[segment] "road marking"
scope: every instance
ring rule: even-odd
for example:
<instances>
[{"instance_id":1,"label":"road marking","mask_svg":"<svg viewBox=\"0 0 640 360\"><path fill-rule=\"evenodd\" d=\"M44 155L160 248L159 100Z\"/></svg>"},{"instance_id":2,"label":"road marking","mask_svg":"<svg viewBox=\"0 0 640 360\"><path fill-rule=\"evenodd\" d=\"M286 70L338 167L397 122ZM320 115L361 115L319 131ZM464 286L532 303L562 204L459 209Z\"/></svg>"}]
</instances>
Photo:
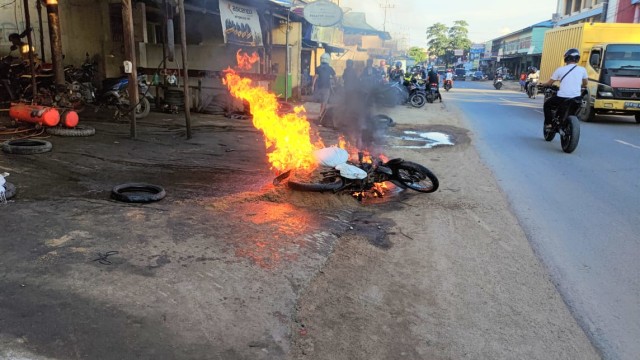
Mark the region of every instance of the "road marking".
<instances>
[{"instance_id":1,"label":"road marking","mask_svg":"<svg viewBox=\"0 0 640 360\"><path fill-rule=\"evenodd\" d=\"M533 110L541 114L544 114L544 112L539 110Z\"/></svg>"},{"instance_id":2,"label":"road marking","mask_svg":"<svg viewBox=\"0 0 640 360\"><path fill-rule=\"evenodd\" d=\"M615 141L622 144L638 149L640 149L640 146L635 145L621 140L617 140L617 138Z\"/></svg>"}]
</instances>

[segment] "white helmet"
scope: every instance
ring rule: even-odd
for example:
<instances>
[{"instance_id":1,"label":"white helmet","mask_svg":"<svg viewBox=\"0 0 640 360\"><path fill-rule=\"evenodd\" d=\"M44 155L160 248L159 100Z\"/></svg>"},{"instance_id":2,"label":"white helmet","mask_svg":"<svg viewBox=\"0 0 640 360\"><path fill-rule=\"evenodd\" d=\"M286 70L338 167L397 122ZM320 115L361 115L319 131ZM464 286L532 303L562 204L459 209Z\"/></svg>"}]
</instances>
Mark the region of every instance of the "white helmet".
<instances>
[{"instance_id":1,"label":"white helmet","mask_svg":"<svg viewBox=\"0 0 640 360\"><path fill-rule=\"evenodd\" d=\"M321 55L320 60L321 63L326 63L328 64L330 62L331 58L330 54L326 53L325 53Z\"/></svg>"}]
</instances>

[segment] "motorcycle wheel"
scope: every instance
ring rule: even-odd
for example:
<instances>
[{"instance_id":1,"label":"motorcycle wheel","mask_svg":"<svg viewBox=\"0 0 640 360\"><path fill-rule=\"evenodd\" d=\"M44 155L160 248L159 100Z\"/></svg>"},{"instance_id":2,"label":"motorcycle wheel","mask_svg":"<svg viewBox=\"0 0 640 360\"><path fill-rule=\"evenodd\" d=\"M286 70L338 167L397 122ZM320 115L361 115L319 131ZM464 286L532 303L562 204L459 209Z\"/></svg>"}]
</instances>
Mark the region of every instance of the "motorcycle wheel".
<instances>
[{"instance_id":1,"label":"motorcycle wheel","mask_svg":"<svg viewBox=\"0 0 640 360\"><path fill-rule=\"evenodd\" d=\"M426 95L426 99L428 103L433 103L435 99L433 95L433 94L430 93Z\"/></svg>"},{"instance_id":2,"label":"motorcycle wheel","mask_svg":"<svg viewBox=\"0 0 640 360\"><path fill-rule=\"evenodd\" d=\"M563 130L564 134L561 134L561 137L560 137L562 149L565 153L572 153L577 147L579 140L580 134L580 130L579 119L573 115L569 115L565 121Z\"/></svg>"},{"instance_id":3,"label":"motorcycle wheel","mask_svg":"<svg viewBox=\"0 0 640 360\"><path fill-rule=\"evenodd\" d=\"M414 93L410 98L410 103L413 107L418 108L420 108L424 106L427 100L424 94L418 93Z\"/></svg>"},{"instance_id":4,"label":"motorcycle wheel","mask_svg":"<svg viewBox=\"0 0 640 360\"><path fill-rule=\"evenodd\" d=\"M333 177L331 178L326 178L317 183L308 183L300 182L289 180L287 185L290 189L300 191L319 192L332 191L336 191L344 186L344 179L340 177Z\"/></svg>"},{"instance_id":5,"label":"motorcycle wheel","mask_svg":"<svg viewBox=\"0 0 640 360\"><path fill-rule=\"evenodd\" d=\"M423 193L431 193L436 191L439 186L438 178L427 168L419 164L407 161L404 161L392 167L393 175L393 179L398 181L405 186L415 191Z\"/></svg>"},{"instance_id":6,"label":"motorcycle wheel","mask_svg":"<svg viewBox=\"0 0 640 360\"><path fill-rule=\"evenodd\" d=\"M502 83L497 83L493 85L495 86L494 87L498 90L500 90L502 86Z\"/></svg>"}]
</instances>

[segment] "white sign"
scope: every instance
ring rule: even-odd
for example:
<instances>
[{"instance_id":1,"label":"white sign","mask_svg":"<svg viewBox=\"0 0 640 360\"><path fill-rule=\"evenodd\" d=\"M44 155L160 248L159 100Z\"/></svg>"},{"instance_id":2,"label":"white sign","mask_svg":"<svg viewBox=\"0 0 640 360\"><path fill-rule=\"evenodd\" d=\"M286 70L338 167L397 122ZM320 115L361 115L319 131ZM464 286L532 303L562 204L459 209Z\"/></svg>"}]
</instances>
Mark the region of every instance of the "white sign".
<instances>
[{"instance_id":1,"label":"white sign","mask_svg":"<svg viewBox=\"0 0 640 360\"><path fill-rule=\"evenodd\" d=\"M219 0L219 6L224 38L225 43L232 43L247 46L263 46L261 29L258 15L255 8L239 4L225 0Z\"/></svg>"},{"instance_id":2,"label":"white sign","mask_svg":"<svg viewBox=\"0 0 640 360\"><path fill-rule=\"evenodd\" d=\"M337 5L324 0L319 0L308 4L304 7L303 14L304 18L312 25L326 27L334 26L342 20L343 13L341 8Z\"/></svg>"},{"instance_id":3,"label":"white sign","mask_svg":"<svg viewBox=\"0 0 640 360\"><path fill-rule=\"evenodd\" d=\"M462 49L455 49L454 52L454 56L462 56L464 52Z\"/></svg>"}]
</instances>

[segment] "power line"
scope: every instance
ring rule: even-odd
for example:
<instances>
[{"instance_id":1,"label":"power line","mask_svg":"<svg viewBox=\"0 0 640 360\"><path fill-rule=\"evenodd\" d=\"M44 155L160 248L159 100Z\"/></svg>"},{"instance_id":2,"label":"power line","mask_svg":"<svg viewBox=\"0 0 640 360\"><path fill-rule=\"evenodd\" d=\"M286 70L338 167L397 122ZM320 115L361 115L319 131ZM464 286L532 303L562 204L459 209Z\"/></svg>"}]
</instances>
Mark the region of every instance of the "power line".
<instances>
[{"instance_id":1,"label":"power line","mask_svg":"<svg viewBox=\"0 0 640 360\"><path fill-rule=\"evenodd\" d=\"M380 6L383 10L384 8L384 14L383 31L387 32L386 31L386 27L387 11L388 9L395 8L395 5L389 4L389 0L385 0L385 4L380 4Z\"/></svg>"}]
</instances>

